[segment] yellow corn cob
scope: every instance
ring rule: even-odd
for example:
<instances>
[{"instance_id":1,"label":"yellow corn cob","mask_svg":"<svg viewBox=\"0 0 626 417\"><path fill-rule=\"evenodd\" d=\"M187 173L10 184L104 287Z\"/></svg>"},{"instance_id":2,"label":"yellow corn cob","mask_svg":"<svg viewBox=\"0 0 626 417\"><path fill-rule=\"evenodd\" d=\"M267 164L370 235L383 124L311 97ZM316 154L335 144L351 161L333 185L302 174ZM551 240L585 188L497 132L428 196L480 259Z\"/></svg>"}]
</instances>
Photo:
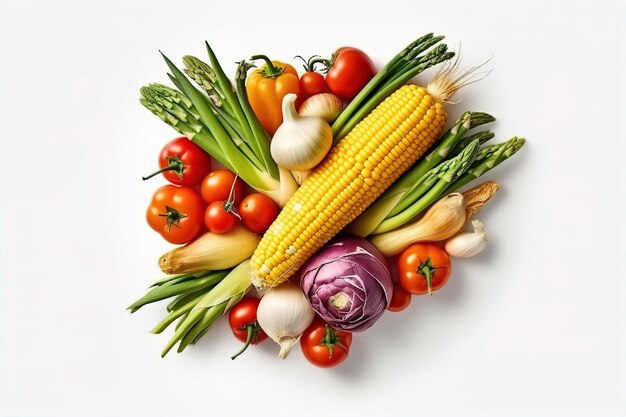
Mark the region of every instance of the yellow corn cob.
<instances>
[{"instance_id":1,"label":"yellow corn cob","mask_svg":"<svg viewBox=\"0 0 626 417\"><path fill-rule=\"evenodd\" d=\"M252 282L259 288L272 287L285 281L299 269L311 256L362 212L430 147L441 134L444 128L447 116L444 107L429 94L425 88L414 85L405 85L388 97L337 144L303 184L292 196L263 237L251 258Z\"/></svg>"}]
</instances>

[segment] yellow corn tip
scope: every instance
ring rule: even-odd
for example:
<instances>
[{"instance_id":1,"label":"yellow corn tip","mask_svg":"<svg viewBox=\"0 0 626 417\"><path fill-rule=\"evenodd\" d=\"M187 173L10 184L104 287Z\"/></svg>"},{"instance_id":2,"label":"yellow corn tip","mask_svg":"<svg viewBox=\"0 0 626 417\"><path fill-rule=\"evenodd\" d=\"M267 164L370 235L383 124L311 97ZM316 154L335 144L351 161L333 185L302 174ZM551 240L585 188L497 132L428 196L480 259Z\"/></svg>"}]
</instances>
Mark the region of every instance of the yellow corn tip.
<instances>
[{"instance_id":1,"label":"yellow corn tip","mask_svg":"<svg viewBox=\"0 0 626 417\"><path fill-rule=\"evenodd\" d=\"M311 256L362 212L430 147L442 133L446 120L446 112L442 104L436 102L427 92L425 88L414 85L405 85L388 97L331 150L328 155L290 199L263 237L251 258L252 282L259 288L270 287L282 283L297 271Z\"/></svg>"}]
</instances>

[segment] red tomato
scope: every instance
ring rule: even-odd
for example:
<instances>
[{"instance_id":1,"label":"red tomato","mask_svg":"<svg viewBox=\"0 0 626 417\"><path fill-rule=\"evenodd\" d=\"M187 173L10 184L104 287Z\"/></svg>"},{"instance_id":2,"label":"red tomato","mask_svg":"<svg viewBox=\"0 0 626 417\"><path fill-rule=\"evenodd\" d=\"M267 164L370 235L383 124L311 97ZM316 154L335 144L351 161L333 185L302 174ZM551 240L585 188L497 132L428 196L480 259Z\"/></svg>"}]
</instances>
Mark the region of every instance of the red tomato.
<instances>
[{"instance_id":1,"label":"red tomato","mask_svg":"<svg viewBox=\"0 0 626 417\"><path fill-rule=\"evenodd\" d=\"M172 185L166 185L157 189L148 208L146 216L148 224L156 231L160 233L168 242L176 244L183 244L189 242L199 235L203 228L203 218L206 205L198 193L192 187L179 187Z\"/></svg>"},{"instance_id":2,"label":"red tomato","mask_svg":"<svg viewBox=\"0 0 626 417\"><path fill-rule=\"evenodd\" d=\"M208 174L201 183L201 195L208 205L216 201L227 201L234 181L234 200L236 204L243 199L245 192L244 184L239 178L235 181L236 175L225 169L217 169Z\"/></svg>"},{"instance_id":3,"label":"red tomato","mask_svg":"<svg viewBox=\"0 0 626 417\"><path fill-rule=\"evenodd\" d=\"M387 309L393 312L398 312L406 309L410 305L411 299L411 294L400 285L398 283L394 283L392 297L389 305Z\"/></svg>"},{"instance_id":4,"label":"red tomato","mask_svg":"<svg viewBox=\"0 0 626 417\"><path fill-rule=\"evenodd\" d=\"M310 71L303 74L299 81L299 93L297 99L295 103L296 108L299 109L302 103L307 99L312 96L317 94L324 93L327 89L326 83L323 76L319 73Z\"/></svg>"},{"instance_id":5,"label":"red tomato","mask_svg":"<svg viewBox=\"0 0 626 417\"><path fill-rule=\"evenodd\" d=\"M376 69L371 59L362 51L356 48L348 47L344 47L338 49L332 56L326 77L326 83L331 92L338 96L345 101L352 100L376 74Z\"/></svg>"},{"instance_id":6,"label":"red tomato","mask_svg":"<svg viewBox=\"0 0 626 417\"><path fill-rule=\"evenodd\" d=\"M302 335L300 341L302 351L307 360L314 365L321 367L333 367L344 361L348 357L350 348L352 341L352 333L334 329L318 317L313 322L305 331Z\"/></svg>"},{"instance_id":7,"label":"red tomato","mask_svg":"<svg viewBox=\"0 0 626 417\"><path fill-rule=\"evenodd\" d=\"M451 272L451 266L449 257L445 250L433 243L418 243L410 246L402 252L398 259L399 281L403 288L413 294L418 295L429 294L443 287L447 282Z\"/></svg>"},{"instance_id":8,"label":"red tomato","mask_svg":"<svg viewBox=\"0 0 626 417\"><path fill-rule=\"evenodd\" d=\"M276 218L278 214L278 207L271 198L259 193L254 193L245 197L239 206L238 211L245 226L253 232L261 234L265 232Z\"/></svg>"},{"instance_id":9,"label":"red tomato","mask_svg":"<svg viewBox=\"0 0 626 417\"><path fill-rule=\"evenodd\" d=\"M147 177L143 177L144 181L160 173L170 182L177 185L186 186L191 186L198 185L211 170L211 158L205 151L186 137L179 137L166 144L161 151L159 159L159 163L160 169Z\"/></svg>"},{"instance_id":10,"label":"red tomato","mask_svg":"<svg viewBox=\"0 0 626 417\"><path fill-rule=\"evenodd\" d=\"M241 350L230 359L234 359L246 350L250 344L254 345L258 344L267 339L267 336L260 327L257 320L257 311L260 300L255 298L248 298L243 299L230 310L228 319L231 330L236 339L237 339L245 344Z\"/></svg>"},{"instance_id":11,"label":"red tomato","mask_svg":"<svg viewBox=\"0 0 626 417\"><path fill-rule=\"evenodd\" d=\"M206 227L212 232L220 234L229 232L233 229L239 220L239 216L232 206L232 204L224 201L216 201L211 203L206 210L204 219Z\"/></svg>"}]
</instances>

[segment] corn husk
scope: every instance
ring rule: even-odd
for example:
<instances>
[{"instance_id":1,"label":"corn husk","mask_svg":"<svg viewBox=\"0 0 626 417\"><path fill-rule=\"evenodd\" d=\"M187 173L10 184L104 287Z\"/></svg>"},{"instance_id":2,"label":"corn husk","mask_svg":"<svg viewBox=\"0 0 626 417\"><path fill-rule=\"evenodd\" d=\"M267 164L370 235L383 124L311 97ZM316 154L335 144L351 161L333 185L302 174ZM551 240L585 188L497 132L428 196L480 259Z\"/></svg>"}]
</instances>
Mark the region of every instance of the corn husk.
<instances>
[{"instance_id":1,"label":"corn husk","mask_svg":"<svg viewBox=\"0 0 626 417\"><path fill-rule=\"evenodd\" d=\"M250 231L241 225L237 225L234 229L225 234L206 233L187 245L177 248L166 253L159 258L159 266L164 273L171 274L190 273L208 270L219 270L234 267L250 257L256 248L261 238L260 236Z\"/></svg>"}]
</instances>

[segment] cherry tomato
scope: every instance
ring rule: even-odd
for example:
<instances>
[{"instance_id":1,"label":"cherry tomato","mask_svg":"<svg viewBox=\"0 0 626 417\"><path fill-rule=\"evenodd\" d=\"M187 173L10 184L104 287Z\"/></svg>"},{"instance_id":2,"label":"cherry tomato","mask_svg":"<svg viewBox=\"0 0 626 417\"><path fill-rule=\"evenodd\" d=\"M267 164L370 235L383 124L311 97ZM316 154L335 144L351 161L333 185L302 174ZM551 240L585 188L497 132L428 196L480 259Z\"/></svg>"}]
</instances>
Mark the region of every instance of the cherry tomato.
<instances>
[{"instance_id":1,"label":"cherry tomato","mask_svg":"<svg viewBox=\"0 0 626 417\"><path fill-rule=\"evenodd\" d=\"M255 345L260 343L267 339L267 336L260 327L257 320L257 312L260 299L245 297L230 310L228 319L231 330L236 339L245 343L242 349L230 359L234 359L246 350L250 344Z\"/></svg>"},{"instance_id":2,"label":"cherry tomato","mask_svg":"<svg viewBox=\"0 0 626 417\"><path fill-rule=\"evenodd\" d=\"M318 317L313 322L303 333L300 340L301 348L306 359L311 363L317 366L326 368L335 366L342 362L348 357L350 348L352 341L352 333L334 329Z\"/></svg>"},{"instance_id":3,"label":"cherry tomato","mask_svg":"<svg viewBox=\"0 0 626 417\"><path fill-rule=\"evenodd\" d=\"M406 309L410 305L411 299L411 294L400 285L398 283L394 283L392 297L389 305L387 309L393 312L398 312Z\"/></svg>"},{"instance_id":4,"label":"cherry tomato","mask_svg":"<svg viewBox=\"0 0 626 417\"><path fill-rule=\"evenodd\" d=\"M299 109L302 103L308 98L314 95L326 92L327 88L323 75L315 71L315 64L319 61L317 56L313 56L307 61L301 56L295 56L304 63L303 67L306 72L299 78L299 92L295 103L296 109Z\"/></svg>"},{"instance_id":5,"label":"cherry tomato","mask_svg":"<svg viewBox=\"0 0 626 417\"><path fill-rule=\"evenodd\" d=\"M186 186L193 186L199 184L211 170L211 158L205 151L186 137L179 137L167 143L160 152L159 163L160 169L147 177L143 177L144 181L160 173L170 182L177 185Z\"/></svg>"},{"instance_id":6,"label":"cherry tomato","mask_svg":"<svg viewBox=\"0 0 626 417\"><path fill-rule=\"evenodd\" d=\"M418 243L410 246L402 252L398 260L399 282L404 289L413 294L418 295L429 294L443 287L447 282L451 272L451 266L449 257L445 250L433 243Z\"/></svg>"},{"instance_id":7,"label":"cherry tomato","mask_svg":"<svg viewBox=\"0 0 626 417\"><path fill-rule=\"evenodd\" d=\"M253 193L245 197L239 206L238 212L241 217L242 221L247 228L253 232L261 234L265 232L276 218L278 214L278 207L271 198L259 193Z\"/></svg>"},{"instance_id":8,"label":"cherry tomato","mask_svg":"<svg viewBox=\"0 0 626 417\"><path fill-rule=\"evenodd\" d=\"M211 232L221 234L226 233L232 230L239 220L239 216L232 206L232 204L225 201L215 201L210 204L206 210L204 220L206 226Z\"/></svg>"},{"instance_id":9,"label":"cherry tomato","mask_svg":"<svg viewBox=\"0 0 626 417\"><path fill-rule=\"evenodd\" d=\"M202 182L200 190L203 198L208 205L216 201L227 201L234 181L234 202L238 203L243 199L245 192L244 184L238 177L235 182L236 175L225 169L217 169L208 174Z\"/></svg>"},{"instance_id":10,"label":"cherry tomato","mask_svg":"<svg viewBox=\"0 0 626 417\"><path fill-rule=\"evenodd\" d=\"M203 218L206 206L204 202L196 190L190 187L179 187L172 185L166 185L157 189L148 208L146 216L148 224L156 231L160 233L164 239L173 244L183 244L189 242L199 235L203 228Z\"/></svg>"},{"instance_id":11,"label":"cherry tomato","mask_svg":"<svg viewBox=\"0 0 626 417\"><path fill-rule=\"evenodd\" d=\"M352 100L376 74L376 69L371 59L362 51L356 48L350 47L344 47L338 49L333 55L330 61L327 61L329 67L326 77L326 83L331 92L338 96L345 101Z\"/></svg>"}]
</instances>

